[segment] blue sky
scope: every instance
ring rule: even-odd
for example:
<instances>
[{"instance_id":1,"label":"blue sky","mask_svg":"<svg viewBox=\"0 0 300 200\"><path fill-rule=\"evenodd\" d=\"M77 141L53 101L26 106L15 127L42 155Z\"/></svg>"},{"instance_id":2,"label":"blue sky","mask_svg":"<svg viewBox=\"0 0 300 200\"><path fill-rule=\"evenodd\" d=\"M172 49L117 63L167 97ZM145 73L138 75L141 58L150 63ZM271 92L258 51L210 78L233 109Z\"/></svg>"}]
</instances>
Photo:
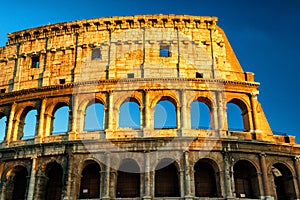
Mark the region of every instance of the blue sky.
<instances>
[{"instance_id":1,"label":"blue sky","mask_svg":"<svg viewBox=\"0 0 300 200\"><path fill-rule=\"evenodd\" d=\"M116 0L112 1L97 0L87 0L83 1L75 0L70 1L56 0L35 1L31 0L24 1L16 0L12 2L6 1L1 2L0 25L0 47L5 45L7 33L38 26L60 22L102 17L107 16L144 14L181 14L211 16L217 16L219 19L218 25L223 28L242 66L245 71L250 71L255 73L255 80L261 83L259 99L266 114L272 129L277 131L286 132L292 135L299 135L298 141L300 141L300 129L297 125L300 121L300 103L298 103L300 87L299 74L300 70L298 64L300 41L299 37L300 31L300 1L296 0L188 0Z\"/></svg>"}]
</instances>

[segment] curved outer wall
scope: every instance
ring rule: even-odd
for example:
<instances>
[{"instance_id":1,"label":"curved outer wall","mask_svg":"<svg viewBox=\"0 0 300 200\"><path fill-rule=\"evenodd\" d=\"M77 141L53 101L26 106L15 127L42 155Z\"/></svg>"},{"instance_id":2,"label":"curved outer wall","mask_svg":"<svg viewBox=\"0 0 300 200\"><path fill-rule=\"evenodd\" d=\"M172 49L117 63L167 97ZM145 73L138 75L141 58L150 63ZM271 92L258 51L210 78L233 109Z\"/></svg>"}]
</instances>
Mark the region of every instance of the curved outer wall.
<instances>
[{"instance_id":1,"label":"curved outer wall","mask_svg":"<svg viewBox=\"0 0 300 200\"><path fill-rule=\"evenodd\" d=\"M0 183L1 199L13 199L17 194L27 199L46 199L50 195L46 185L51 188L52 175L51 170L61 171L61 176L58 180L60 189L52 189L60 194L54 198L73 199L93 198L98 199L132 198L145 199L160 199L168 196L172 199L223 199L243 197L258 199L300 198L299 187L300 183L299 146L294 141L294 137L274 135L270 128L261 106L257 99L259 83L254 81L254 73L243 71L222 29L217 26L217 18L182 15L145 15L141 16L101 18L48 25L8 34L9 39L5 47L0 48L0 119L6 117L5 136L1 144ZM155 127L155 108L160 101L170 101L175 107L175 127ZM195 101L203 102L210 110L210 129L195 128L191 126L191 104ZM135 102L139 107L139 127L119 127L119 111L124 102ZM90 131L85 130L85 122L86 108L96 102L103 105L103 129ZM244 128L238 131L228 130L226 108L228 103L233 103L241 109ZM52 133L55 111L66 105L69 109L68 131L64 133ZM167 189L168 182L159 175L161 164L167 161L173 166L167 171L177 170L177 183L177 193ZM132 186L120 181L130 173L121 169L128 163L135 163L135 171L138 175L139 187L128 192L125 188ZM30 138L24 137L25 118L30 110L37 110L36 134ZM84 187L85 169L100 170L99 180L92 182L99 190ZM14 194L15 188L22 187L15 183L27 176L24 193ZM208 183L198 170L206 170L215 181ZM213 193L200 191L202 186ZM246 176L245 169L252 173L251 177ZM275 188L282 188L283 194ZM159 187L157 180L163 181Z\"/></svg>"}]
</instances>

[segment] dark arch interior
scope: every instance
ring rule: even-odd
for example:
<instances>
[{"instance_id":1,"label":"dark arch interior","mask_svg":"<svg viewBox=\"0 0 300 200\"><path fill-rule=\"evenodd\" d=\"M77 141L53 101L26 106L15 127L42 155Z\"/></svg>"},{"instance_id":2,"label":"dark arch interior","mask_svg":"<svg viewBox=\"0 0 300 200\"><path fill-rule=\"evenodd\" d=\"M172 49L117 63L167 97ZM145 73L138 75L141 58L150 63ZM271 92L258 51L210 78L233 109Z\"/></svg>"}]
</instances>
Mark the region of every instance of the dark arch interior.
<instances>
[{"instance_id":1,"label":"dark arch interior","mask_svg":"<svg viewBox=\"0 0 300 200\"><path fill-rule=\"evenodd\" d=\"M99 198L100 194L100 167L96 162L92 162L88 164L87 164L83 170L81 174L82 175L81 179L80 190L80 198Z\"/></svg>"},{"instance_id":2,"label":"dark arch interior","mask_svg":"<svg viewBox=\"0 0 300 200\"><path fill-rule=\"evenodd\" d=\"M27 178L28 174L26 168L24 167L18 166L14 171L13 185L12 198L14 200L24 200L26 195L27 182Z\"/></svg>"},{"instance_id":3,"label":"dark arch interior","mask_svg":"<svg viewBox=\"0 0 300 200\"><path fill-rule=\"evenodd\" d=\"M272 171L276 188L276 192L277 198L279 200L286 200L295 199L296 197L295 189L294 186L293 181L293 177L291 171L285 165L280 163L273 164Z\"/></svg>"},{"instance_id":4,"label":"dark arch interior","mask_svg":"<svg viewBox=\"0 0 300 200\"><path fill-rule=\"evenodd\" d=\"M118 174L117 179L117 185L116 196L120 198L129 198L140 197L140 170L138 165L135 160L130 159L126 159L122 161L122 162L117 173Z\"/></svg>"},{"instance_id":5,"label":"dark arch interior","mask_svg":"<svg viewBox=\"0 0 300 200\"><path fill-rule=\"evenodd\" d=\"M58 163L54 162L55 163L50 163L47 167L46 171L46 175L48 179L46 186L46 200L60 200L61 198L62 188L62 184L63 170L61 166Z\"/></svg>"},{"instance_id":6,"label":"dark arch interior","mask_svg":"<svg viewBox=\"0 0 300 200\"><path fill-rule=\"evenodd\" d=\"M208 162L203 161L199 161L195 164L194 168L195 176L195 195L198 197L216 197L217 195L217 190L216 181L215 172L213 168Z\"/></svg>"},{"instance_id":7,"label":"dark arch interior","mask_svg":"<svg viewBox=\"0 0 300 200\"><path fill-rule=\"evenodd\" d=\"M235 186L236 196L242 198L259 198L259 190L258 185L259 185L258 181L257 172L255 168L250 162L246 161L238 161L234 166L233 171L234 169L234 178Z\"/></svg>"},{"instance_id":8,"label":"dark arch interior","mask_svg":"<svg viewBox=\"0 0 300 200\"><path fill-rule=\"evenodd\" d=\"M174 162L170 163L169 161L164 160L159 163L160 164L156 167L155 176L155 196L158 197L178 197L180 196L179 187L179 183L178 172L177 167L176 167Z\"/></svg>"}]
</instances>

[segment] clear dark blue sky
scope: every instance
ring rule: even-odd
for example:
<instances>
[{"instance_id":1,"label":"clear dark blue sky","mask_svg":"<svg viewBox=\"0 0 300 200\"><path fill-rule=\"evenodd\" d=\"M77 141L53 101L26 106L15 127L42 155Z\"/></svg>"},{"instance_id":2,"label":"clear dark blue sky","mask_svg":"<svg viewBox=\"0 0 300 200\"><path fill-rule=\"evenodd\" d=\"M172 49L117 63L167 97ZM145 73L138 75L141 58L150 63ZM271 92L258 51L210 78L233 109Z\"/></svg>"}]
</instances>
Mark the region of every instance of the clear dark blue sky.
<instances>
[{"instance_id":1,"label":"clear dark blue sky","mask_svg":"<svg viewBox=\"0 0 300 200\"><path fill-rule=\"evenodd\" d=\"M148 14L181 14L211 16L215 16L219 17L218 25L223 28L244 70L254 72L256 81L261 82L259 99L267 116L272 129L277 131L286 132L289 134L298 136L298 141L300 141L300 102L300 83L299 79L300 71L299 61L300 55L300 0L112 0L108 1L100 0L87 0L83 1L75 0L70 1L62 0L46 0L40 1L26 0L16 0L14 1L5 1L1 2L0 25L0 47L5 45L7 33L38 26L53 23L108 16L125 15Z\"/></svg>"}]
</instances>

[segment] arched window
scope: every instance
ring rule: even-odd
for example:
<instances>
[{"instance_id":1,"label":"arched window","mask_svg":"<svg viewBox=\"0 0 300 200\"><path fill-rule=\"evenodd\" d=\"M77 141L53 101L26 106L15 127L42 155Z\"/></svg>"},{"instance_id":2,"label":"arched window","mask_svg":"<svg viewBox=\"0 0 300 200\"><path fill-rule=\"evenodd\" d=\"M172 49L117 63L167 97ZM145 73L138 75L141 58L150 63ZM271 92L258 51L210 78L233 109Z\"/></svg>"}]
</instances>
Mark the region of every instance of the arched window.
<instances>
[{"instance_id":1,"label":"arched window","mask_svg":"<svg viewBox=\"0 0 300 200\"><path fill-rule=\"evenodd\" d=\"M191 123L191 127L194 129L211 129L210 116L210 110L208 106L204 103L199 101L195 101L191 103L190 109Z\"/></svg>"},{"instance_id":2,"label":"arched window","mask_svg":"<svg viewBox=\"0 0 300 200\"><path fill-rule=\"evenodd\" d=\"M233 171L234 169L234 178L236 195L237 197L246 198L259 198L260 194L259 193L259 188L258 175L256 169L250 162L242 160L243 161L238 161L234 166Z\"/></svg>"},{"instance_id":3,"label":"arched window","mask_svg":"<svg viewBox=\"0 0 300 200\"><path fill-rule=\"evenodd\" d=\"M199 160L194 166L195 178L195 195L198 197L217 197L217 192L216 179L215 172L212 166L208 162Z\"/></svg>"},{"instance_id":4,"label":"arched window","mask_svg":"<svg viewBox=\"0 0 300 200\"><path fill-rule=\"evenodd\" d=\"M169 129L178 127L177 126L177 118L176 107L174 103L167 99L164 99L164 98L158 102L155 107L154 116L154 128L158 129L161 128L166 128L164 129L171 128Z\"/></svg>"},{"instance_id":5,"label":"arched window","mask_svg":"<svg viewBox=\"0 0 300 200\"><path fill-rule=\"evenodd\" d=\"M25 199L26 196L27 180L28 173L26 168L22 166L18 166L14 168L13 171L10 176L13 176L7 181L9 181L6 187L6 191L7 191L5 200L6 199L21 200Z\"/></svg>"},{"instance_id":6,"label":"arched window","mask_svg":"<svg viewBox=\"0 0 300 200\"><path fill-rule=\"evenodd\" d=\"M46 182L45 194L46 200L62 199L61 198L62 190L62 181L63 171L62 166L55 162L49 163L46 169L47 183Z\"/></svg>"},{"instance_id":7,"label":"arched window","mask_svg":"<svg viewBox=\"0 0 300 200\"><path fill-rule=\"evenodd\" d=\"M0 142L4 141L4 140L6 136L6 131L7 117L3 114L0 113Z\"/></svg>"},{"instance_id":8,"label":"arched window","mask_svg":"<svg viewBox=\"0 0 300 200\"><path fill-rule=\"evenodd\" d=\"M23 135L22 139L30 139L34 138L35 134L36 134L37 116L37 110L35 109L33 109L28 112L27 113L25 118L23 131Z\"/></svg>"},{"instance_id":9,"label":"arched window","mask_svg":"<svg viewBox=\"0 0 300 200\"><path fill-rule=\"evenodd\" d=\"M56 107L58 108L56 109L55 109L53 122L53 126L52 135L63 133L64 133L68 132L69 122L69 106L64 105L60 105Z\"/></svg>"},{"instance_id":10,"label":"arched window","mask_svg":"<svg viewBox=\"0 0 300 200\"><path fill-rule=\"evenodd\" d=\"M84 199L93 198L99 198L100 196L100 168L99 164L93 161L89 162L88 162L81 174L80 194L80 198Z\"/></svg>"},{"instance_id":11,"label":"arched window","mask_svg":"<svg viewBox=\"0 0 300 200\"><path fill-rule=\"evenodd\" d=\"M272 166L272 171L274 179L276 194L278 200L285 199L296 199L295 186L294 188L293 180L293 176L291 172L288 167L283 164L279 163L277 163Z\"/></svg>"},{"instance_id":12,"label":"arched window","mask_svg":"<svg viewBox=\"0 0 300 200\"><path fill-rule=\"evenodd\" d=\"M104 130L104 105L101 103L95 103L90 105L89 105L86 110L84 124L84 131L91 131Z\"/></svg>"},{"instance_id":13,"label":"arched window","mask_svg":"<svg viewBox=\"0 0 300 200\"><path fill-rule=\"evenodd\" d=\"M177 167L176 167L174 162L173 162L169 159L163 159L157 166L155 170L155 197L178 197L180 196L179 189L179 179L178 177L179 173Z\"/></svg>"},{"instance_id":14,"label":"arched window","mask_svg":"<svg viewBox=\"0 0 300 200\"><path fill-rule=\"evenodd\" d=\"M140 197L140 170L138 165L135 160L129 159L124 159L121 164L118 170L117 183L117 187L116 194L117 198L129 198Z\"/></svg>"},{"instance_id":15,"label":"arched window","mask_svg":"<svg viewBox=\"0 0 300 200\"><path fill-rule=\"evenodd\" d=\"M139 104L135 101L132 100L124 102L120 107L119 116L119 128L128 128L139 129L140 127L140 111Z\"/></svg>"},{"instance_id":16,"label":"arched window","mask_svg":"<svg viewBox=\"0 0 300 200\"><path fill-rule=\"evenodd\" d=\"M235 131L244 131L244 124L242 114L242 112L239 106L238 106L234 103L228 103L227 106L227 114L228 126L228 130Z\"/></svg>"}]
</instances>

